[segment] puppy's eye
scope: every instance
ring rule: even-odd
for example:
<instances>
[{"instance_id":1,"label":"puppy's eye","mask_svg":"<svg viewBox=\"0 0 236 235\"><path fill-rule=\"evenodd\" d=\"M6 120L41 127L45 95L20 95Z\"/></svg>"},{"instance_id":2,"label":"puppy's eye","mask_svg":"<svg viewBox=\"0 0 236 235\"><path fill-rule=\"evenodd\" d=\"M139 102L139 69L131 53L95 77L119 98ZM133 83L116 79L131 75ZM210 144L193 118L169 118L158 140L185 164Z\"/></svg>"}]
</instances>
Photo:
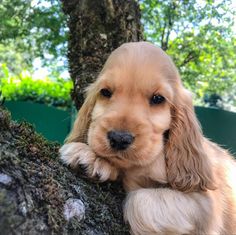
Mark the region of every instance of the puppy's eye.
<instances>
[{"instance_id":1,"label":"puppy's eye","mask_svg":"<svg viewBox=\"0 0 236 235\"><path fill-rule=\"evenodd\" d=\"M153 105L160 104L164 102L165 100L165 98L163 96L159 95L153 95L150 100L150 104Z\"/></svg>"},{"instance_id":2,"label":"puppy's eye","mask_svg":"<svg viewBox=\"0 0 236 235\"><path fill-rule=\"evenodd\" d=\"M100 90L100 94L105 97L110 98L112 96L112 92L108 89L106 88L104 88Z\"/></svg>"}]
</instances>

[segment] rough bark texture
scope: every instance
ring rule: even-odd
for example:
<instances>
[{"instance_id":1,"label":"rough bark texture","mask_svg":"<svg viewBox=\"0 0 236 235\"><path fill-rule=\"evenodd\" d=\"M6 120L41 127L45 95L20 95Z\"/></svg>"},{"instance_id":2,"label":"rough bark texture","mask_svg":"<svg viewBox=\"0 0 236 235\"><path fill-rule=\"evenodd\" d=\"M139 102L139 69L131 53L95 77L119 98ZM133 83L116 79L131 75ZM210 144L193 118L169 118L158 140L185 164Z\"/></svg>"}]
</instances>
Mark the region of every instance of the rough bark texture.
<instances>
[{"instance_id":1,"label":"rough bark texture","mask_svg":"<svg viewBox=\"0 0 236 235\"><path fill-rule=\"evenodd\" d=\"M69 39L69 50L68 55L71 77L74 82L74 89L72 94L72 98L75 102L77 109L82 105L84 98L84 88L88 86L88 84L95 80L110 52L125 42L136 41L142 40L142 33L140 21L140 12L138 4L135 0L69 0L62 0L64 12L68 15Z\"/></svg>"},{"instance_id":2,"label":"rough bark texture","mask_svg":"<svg viewBox=\"0 0 236 235\"><path fill-rule=\"evenodd\" d=\"M119 184L110 183L102 184L98 184L88 179L81 173L75 174L65 167L61 163L58 159L58 144L48 142L34 131L32 127L25 123L19 124L12 122L8 113L0 108L0 234L4 235L19 234L67 234L90 235L122 235L129 234L128 229L124 224L122 217L122 203L124 195Z\"/></svg>"}]
</instances>

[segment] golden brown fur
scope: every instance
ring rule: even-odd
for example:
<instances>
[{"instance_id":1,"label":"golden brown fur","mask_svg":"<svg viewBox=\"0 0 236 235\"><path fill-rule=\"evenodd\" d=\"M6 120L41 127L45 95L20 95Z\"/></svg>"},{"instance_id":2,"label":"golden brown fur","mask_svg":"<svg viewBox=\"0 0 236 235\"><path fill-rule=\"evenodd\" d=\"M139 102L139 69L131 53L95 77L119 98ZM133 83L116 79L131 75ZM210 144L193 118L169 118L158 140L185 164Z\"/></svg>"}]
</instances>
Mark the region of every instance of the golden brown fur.
<instances>
[{"instance_id":1,"label":"golden brown fur","mask_svg":"<svg viewBox=\"0 0 236 235\"><path fill-rule=\"evenodd\" d=\"M101 181L116 179L119 174L122 178L124 186L128 193L124 209L124 216L130 225L131 233L137 235L172 234L236 234L236 186L234 182L236 178L236 169L235 162L226 151L204 138L195 115L190 94L182 85L178 72L170 58L159 48L146 42L124 44L113 52L108 59L97 80L87 89L87 98L79 112L73 128L65 144L60 151L62 160L75 169L79 164L87 166L87 172L91 177L99 176ZM134 141L127 149L120 151L114 150L109 144L107 133L112 130L118 130L127 131L133 135ZM150 100L153 95L160 95L164 97L165 101L156 105L150 104ZM100 90L106 88L113 94L109 98L102 96Z\"/></svg>"}]
</instances>

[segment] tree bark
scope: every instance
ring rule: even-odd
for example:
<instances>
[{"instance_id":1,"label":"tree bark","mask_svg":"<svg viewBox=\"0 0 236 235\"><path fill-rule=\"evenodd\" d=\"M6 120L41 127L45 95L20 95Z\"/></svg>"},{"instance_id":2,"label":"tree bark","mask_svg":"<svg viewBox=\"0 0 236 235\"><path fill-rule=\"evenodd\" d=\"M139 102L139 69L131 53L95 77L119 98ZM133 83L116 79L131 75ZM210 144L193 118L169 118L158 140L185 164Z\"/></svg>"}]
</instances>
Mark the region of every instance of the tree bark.
<instances>
[{"instance_id":1,"label":"tree bark","mask_svg":"<svg viewBox=\"0 0 236 235\"><path fill-rule=\"evenodd\" d=\"M72 97L78 110L80 108L84 100L84 88L86 87L95 80L109 54L116 48L126 42L142 40L142 31L140 21L140 12L138 4L135 0L69 0L62 0L64 12L68 15L69 38L68 53L70 72L71 77L74 83L74 89L72 93Z\"/></svg>"},{"instance_id":2,"label":"tree bark","mask_svg":"<svg viewBox=\"0 0 236 235\"><path fill-rule=\"evenodd\" d=\"M54 143L49 143L42 137L35 132L29 124L24 123L20 124L12 122L8 113L0 108L0 234L4 235L27 234L66 234L89 235L122 235L129 234L127 226L124 223L122 217L122 202L124 198L124 194L119 183L114 183L98 184L88 179L81 173L75 174L60 163L58 156L58 151L59 145Z\"/></svg>"}]
</instances>

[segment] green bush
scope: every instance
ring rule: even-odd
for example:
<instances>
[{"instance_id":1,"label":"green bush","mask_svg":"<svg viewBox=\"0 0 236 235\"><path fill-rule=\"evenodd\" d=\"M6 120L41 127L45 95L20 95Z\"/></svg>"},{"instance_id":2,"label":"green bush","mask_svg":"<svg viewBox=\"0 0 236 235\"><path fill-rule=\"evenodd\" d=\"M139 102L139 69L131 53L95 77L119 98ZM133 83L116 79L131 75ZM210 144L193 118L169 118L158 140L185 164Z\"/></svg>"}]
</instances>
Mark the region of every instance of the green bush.
<instances>
[{"instance_id":1,"label":"green bush","mask_svg":"<svg viewBox=\"0 0 236 235\"><path fill-rule=\"evenodd\" d=\"M2 65L2 75L0 79L0 89L3 97L7 100L12 100L31 101L56 106L56 107L67 108L71 106L71 101L70 92L72 88L72 82L70 81L59 78L55 79L51 79L47 77L42 80L38 80L33 78L31 74L28 71L24 70L18 75L10 75L6 65Z\"/></svg>"}]
</instances>

